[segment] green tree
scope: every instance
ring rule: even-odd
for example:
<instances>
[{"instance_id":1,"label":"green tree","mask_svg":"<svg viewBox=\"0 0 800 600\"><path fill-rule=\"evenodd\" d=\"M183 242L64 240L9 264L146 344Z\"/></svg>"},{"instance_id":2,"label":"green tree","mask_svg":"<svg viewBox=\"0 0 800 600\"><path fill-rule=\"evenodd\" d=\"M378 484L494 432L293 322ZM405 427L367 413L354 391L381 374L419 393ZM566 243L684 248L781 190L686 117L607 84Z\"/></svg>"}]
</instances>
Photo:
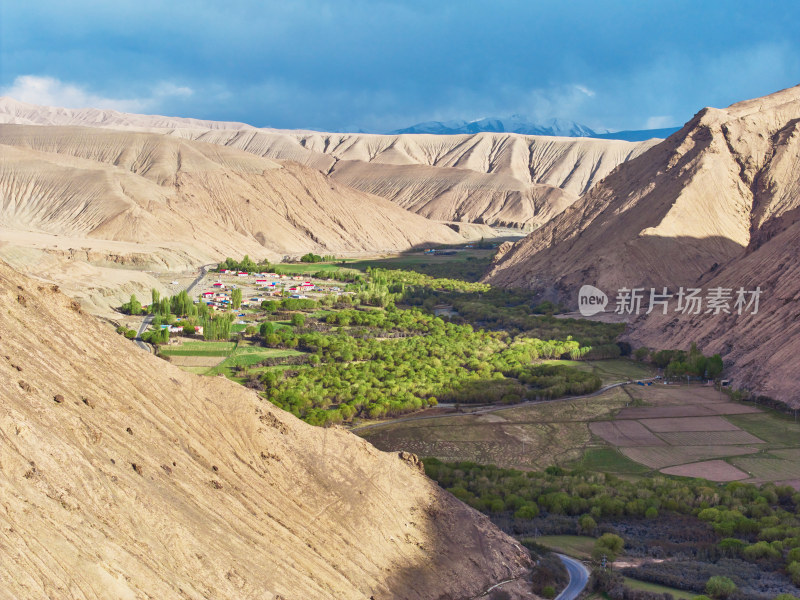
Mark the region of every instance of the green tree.
<instances>
[{"instance_id":1,"label":"green tree","mask_svg":"<svg viewBox=\"0 0 800 600\"><path fill-rule=\"evenodd\" d=\"M299 313L293 313L291 319L291 324L296 327L302 327L305 323L305 316Z\"/></svg>"},{"instance_id":2,"label":"green tree","mask_svg":"<svg viewBox=\"0 0 800 600\"><path fill-rule=\"evenodd\" d=\"M710 379L716 379L722 374L723 370L723 362L719 354L715 354L708 359L706 366L706 376Z\"/></svg>"},{"instance_id":3,"label":"green tree","mask_svg":"<svg viewBox=\"0 0 800 600\"><path fill-rule=\"evenodd\" d=\"M580 517L578 522L581 530L587 534L592 535L597 527L596 521L589 515L585 514Z\"/></svg>"},{"instance_id":4,"label":"green tree","mask_svg":"<svg viewBox=\"0 0 800 600\"><path fill-rule=\"evenodd\" d=\"M127 312L132 315L140 315L142 312L142 305L138 300L135 294L132 294L129 301L127 305Z\"/></svg>"},{"instance_id":5,"label":"green tree","mask_svg":"<svg viewBox=\"0 0 800 600\"><path fill-rule=\"evenodd\" d=\"M737 588L734 582L729 578L722 576L711 576L707 582L705 588L706 593L715 599L723 600L731 596L735 592Z\"/></svg>"},{"instance_id":6,"label":"green tree","mask_svg":"<svg viewBox=\"0 0 800 600\"><path fill-rule=\"evenodd\" d=\"M800 585L800 562L794 561L790 562L786 569L792 580L795 585Z\"/></svg>"},{"instance_id":7,"label":"green tree","mask_svg":"<svg viewBox=\"0 0 800 600\"><path fill-rule=\"evenodd\" d=\"M522 506L514 513L514 517L518 519L525 519L527 520L536 518L538 516L539 512L538 506L532 502L527 502Z\"/></svg>"},{"instance_id":8,"label":"green tree","mask_svg":"<svg viewBox=\"0 0 800 600\"><path fill-rule=\"evenodd\" d=\"M279 309L280 305L279 301L270 300L262 301L261 306L262 309L269 313L274 313Z\"/></svg>"},{"instance_id":9,"label":"green tree","mask_svg":"<svg viewBox=\"0 0 800 600\"><path fill-rule=\"evenodd\" d=\"M596 540L592 553L592 557L598 560L605 555L608 561L613 561L624 550L624 540L617 534L606 533Z\"/></svg>"},{"instance_id":10,"label":"green tree","mask_svg":"<svg viewBox=\"0 0 800 600\"><path fill-rule=\"evenodd\" d=\"M154 312L159 303L160 299L160 292L155 288L151 288L151 312Z\"/></svg>"},{"instance_id":11,"label":"green tree","mask_svg":"<svg viewBox=\"0 0 800 600\"><path fill-rule=\"evenodd\" d=\"M242 300L242 289L237 287L231 291L231 300L232 308L237 309L241 308Z\"/></svg>"}]
</instances>

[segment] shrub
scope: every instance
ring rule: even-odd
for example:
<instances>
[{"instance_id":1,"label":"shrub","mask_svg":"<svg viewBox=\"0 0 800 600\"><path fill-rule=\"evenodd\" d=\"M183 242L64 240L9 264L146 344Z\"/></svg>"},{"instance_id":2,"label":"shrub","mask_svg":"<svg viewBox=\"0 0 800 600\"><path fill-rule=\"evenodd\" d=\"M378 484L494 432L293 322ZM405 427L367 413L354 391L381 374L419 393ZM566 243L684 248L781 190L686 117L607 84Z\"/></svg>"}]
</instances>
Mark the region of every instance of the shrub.
<instances>
[{"instance_id":1,"label":"shrub","mask_svg":"<svg viewBox=\"0 0 800 600\"><path fill-rule=\"evenodd\" d=\"M608 561L613 561L623 551L624 545L624 540L618 535L609 533L605 533L596 541L592 553L592 557L599 561L605 555Z\"/></svg>"},{"instance_id":2,"label":"shrub","mask_svg":"<svg viewBox=\"0 0 800 600\"><path fill-rule=\"evenodd\" d=\"M708 595L716 599L725 599L731 596L736 590L736 586L734 582L727 577L721 576L712 576L706 584L705 589Z\"/></svg>"}]
</instances>

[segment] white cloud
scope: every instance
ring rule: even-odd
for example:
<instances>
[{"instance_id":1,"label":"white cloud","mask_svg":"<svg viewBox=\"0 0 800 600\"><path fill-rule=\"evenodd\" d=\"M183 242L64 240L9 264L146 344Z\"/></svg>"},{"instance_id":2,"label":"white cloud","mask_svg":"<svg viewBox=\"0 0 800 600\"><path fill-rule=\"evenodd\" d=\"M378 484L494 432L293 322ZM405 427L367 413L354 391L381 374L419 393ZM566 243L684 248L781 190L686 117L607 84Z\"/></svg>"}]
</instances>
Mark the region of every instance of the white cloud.
<instances>
[{"instance_id":1,"label":"white cloud","mask_svg":"<svg viewBox=\"0 0 800 600\"><path fill-rule=\"evenodd\" d=\"M161 82L153 89L153 95L157 97L168 97L172 96L187 97L193 95L194 91L190 87L184 86L179 86L170 82Z\"/></svg>"},{"instance_id":2,"label":"white cloud","mask_svg":"<svg viewBox=\"0 0 800 600\"><path fill-rule=\"evenodd\" d=\"M672 116L666 115L661 116L652 116L648 118L645 125L645 129L657 129L671 127L675 125L675 120Z\"/></svg>"},{"instance_id":3,"label":"white cloud","mask_svg":"<svg viewBox=\"0 0 800 600\"><path fill-rule=\"evenodd\" d=\"M596 93L595 92L595 91L583 85L577 84L574 87L579 91L589 97L594 97Z\"/></svg>"},{"instance_id":4,"label":"white cloud","mask_svg":"<svg viewBox=\"0 0 800 600\"><path fill-rule=\"evenodd\" d=\"M0 95L8 96L20 101L32 104L70 108L89 108L110 109L125 112L137 112L158 107L162 100L171 97L185 97L193 94L193 90L185 86L179 86L170 82L162 82L156 85L149 96L140 98L110 98L91 93L81 86L63 81L52 77L32 75L17 76L12 85L0 90Z\"/></svg>"}]
</instances>

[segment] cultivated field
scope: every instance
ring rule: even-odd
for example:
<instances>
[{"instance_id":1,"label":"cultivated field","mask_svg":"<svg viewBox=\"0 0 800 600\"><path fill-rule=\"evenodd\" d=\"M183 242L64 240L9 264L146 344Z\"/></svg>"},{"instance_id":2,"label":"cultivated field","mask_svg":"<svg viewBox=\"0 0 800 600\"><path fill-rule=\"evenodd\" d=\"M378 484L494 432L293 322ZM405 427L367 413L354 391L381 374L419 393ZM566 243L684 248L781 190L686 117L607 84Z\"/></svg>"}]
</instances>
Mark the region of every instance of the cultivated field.
<instances>
[{"instance_id":1,"label":"cultivated field","mask_svg":"<svg viewBox=\"0 0 800 600\"><path fill-rule=\"evenodd\" d=\"M774 451L766 455L760 455L752 457L744 457L732 459L731 463L759 481L786 481L800 479L800 464L797 460L797 450L787 451Z\"/></svg>"},{"instance_id":2,"label":"cultivated field","mask_svg":"<svg viewBox=\"0 0 800 600\"><path fill-rule=\"evenodd\" d=\"M662 469L663 473L671 475L708 479L712 481L723 482L742 480L748 478L748 474L735 467L729 463L722 460L711 460L681 465Z\"/></svg>"},{"instance_id":3,"label":"cultivated field","mask_svg":"<svg viewBox=\"0 0 800 600\"><path fill-rule=\"evenodd\" d=\"M758 452L758 448L739 446L666 446L654 447L628 447L619 449L624 456L653 469L660 469L666 467L710 459L734 456L745 454L752 454Z\"/></svg>"},{"instance_id":4,"label":"cultivated field","mask_svg":"<svg viewBox=\"0 0 800 600\"><path fill-rule=\"evenodd\" d=\"M561 360L547 360L542 362L545 364L562 365L593 373L601 378L603 385L650 378L657 373L647 364L625 359L607 359L609 360L587 361Z\"/></svg>"},{"instance_id":5,"label":"cultivated field","mask_svg":"<svg viewBox=\"0 0 800 600\"><path fill-rule=\"evenodd\" d=\"M434 456L443 460L466 460L524 469L540 469L553 464L578 466L591 470L614 473L624 477L636 477L658 469L665 474L707 478L716 481L748 480L753 481L782 481L800 487L800 424L752 405L732 402L723 394L705 386L668 386L658 384L651 386L630 385L613 389L592 398L511 407L482 414L466 414L395 422L357 432L383 450L407 450L422 456Z\"/></svg>"},{"instance_id":6,"label":"cultivated field","mask_svg":"<svg viewBox=\"0 0 800 600\"><path fill-rule=\"evenodd\" d=\"M238 367L250 367L270 358L279 358L303 354L294 350L267 348L248 341L234 342L220 342L188 341L178 345L164 346L161 351L163 355L168 356L172 363L192 373L210 375L224 374L230 377L234 377L233 371Z\"/></svg>"},{"instance_id":7,"label":"cultivated field","mask_svg":"<svg viewBox=\"0 0 800 600\"><path fill-rule=\"evenodd\" d=\"M713 431L671 432L659 433L659 437L667 443L673 446L717 446L751 444L760 444L764 441L743 430L736 430L734 431Z\"/></svg>"},{"instance_id":8,"label":"cultivated field","mask_svg":"<svg viewBox=\"0 0 800 600\"><path fill-rule=\"evenodd\" d=\"M681 418L642 419L638 421L653 432L707 432L730 431L737 431L739 428L721 417L685 417Z\"/></svg>"},{"instance_id":9,"label":"cultivated field","mask_svg":"<svg viewBox=\"0 0 800 600\"><path fill-rule=\"evenodd\" d=\"M588 424L598 418L608 418L628 401L629 397L619 389L613 389L591 398L512 407L483 414L450 416L402 421L362 430L357 432L381 450L392 451L406 450L422 456L433 456L445 461L468 460L488 464L525 469L541 469L554 464L566 464L581 459L593 437Z\"/></svg>"},{"instance_id":10,"label":"cultivated field","mask_svg":"<svg viewBox=\"0 0 800 600\"><path fill-rule=\"evenodd\" d=\"M600 421L591 423L590 428L592 432L615 446L631 447L636 446L655 446L664 445L667 443L655 435L648 429L638 421L630 420L620 420L618 421Z\"/></svg>"}]
</instances>

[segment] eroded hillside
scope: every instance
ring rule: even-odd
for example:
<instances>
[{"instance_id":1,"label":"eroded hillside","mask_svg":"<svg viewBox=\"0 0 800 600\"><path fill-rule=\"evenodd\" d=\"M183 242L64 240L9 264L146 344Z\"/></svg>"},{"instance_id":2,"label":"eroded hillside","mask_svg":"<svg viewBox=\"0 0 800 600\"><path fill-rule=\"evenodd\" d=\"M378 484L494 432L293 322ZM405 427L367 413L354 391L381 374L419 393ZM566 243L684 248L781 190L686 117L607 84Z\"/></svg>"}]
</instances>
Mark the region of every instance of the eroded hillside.
<instances>
[{"instance_id":1,"label":"eroded hillside","mask_svg":"<svg viewBox=\"0 0 800 600\"><path fill-rule=\"evenodd\" d=\"M528 555L518 544L495 529L488 520L444 492L422 474L415 458L380 452L348 432L310 427L258 398L255 393L225 379L192 376L140 350L81 311L76 303L56 290L23 277L0 262L0 295L4 309L0 315L0 399L0 504L0 578L5 598L110 598L471 598L496 582L518 576L528 568Z\"/></svg>"},{"instance_id":2,"label":"eroded hillside","mask_svg":"<svg viewBox=\"0 0 800 600\"><path fill-rule=\"evenodd\" d=\"M644 152L658 141L631 142L582 138L561 138L500 133L480 133L472 135L398 135L341 134L261 129L242 124L122 113L89 109L69 109L33 106L4 97L0 102L0 122L47 125L79 125L93 127L152 131L239 149L270 159L297 162L321 172L352 188L382 197L422 215L439 220L483 223L524 228L536 228L568 206L617 165Z\"/></svg>"},{"instance_id":3,"label":"eroded hillside","mask_svg":"<svg viewBox=\"0 0 800 600\"><path fill-rule=\"evenodd\" d=\"M516 245L495 265L487 280L498 285L528 288L576 306L578 289L584 282L595 285L613 296L619 288L690 288L763 289L759 315L672 314L638 319L631 338L658 347L686 347L695 339L708 352L721 351L736 384L794 403L799 379L793 361L800 343L800 331L795 325L800 295L800 278L795 273L798 255L797 226L800 203L800 86L761 98L732 105L726 109L702 109L682 130L641 156L622 165L566 211Z\"/></svg>"}]
</instances>

